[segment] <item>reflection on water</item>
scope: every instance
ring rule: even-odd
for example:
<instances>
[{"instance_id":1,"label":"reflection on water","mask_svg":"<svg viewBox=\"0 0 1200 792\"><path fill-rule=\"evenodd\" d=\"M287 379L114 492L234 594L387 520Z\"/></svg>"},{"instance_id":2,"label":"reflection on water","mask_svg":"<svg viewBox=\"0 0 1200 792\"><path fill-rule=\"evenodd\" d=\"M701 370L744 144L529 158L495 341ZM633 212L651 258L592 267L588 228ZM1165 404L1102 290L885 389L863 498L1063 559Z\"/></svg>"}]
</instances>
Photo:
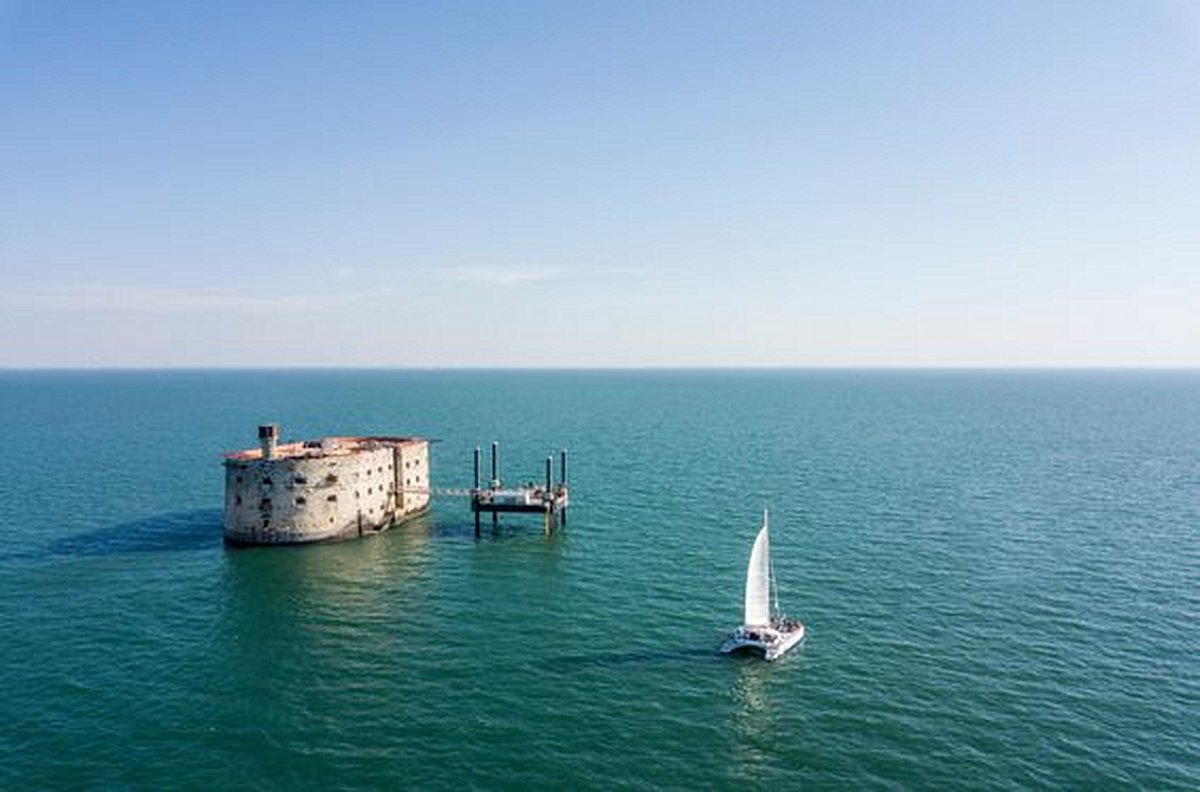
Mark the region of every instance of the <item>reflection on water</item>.
<instances>
[{"instance_id":1,"label":"reflection on water","mask_svg":"<svg viewBox=\"0 0 1200 792\"><path fill-rule=\"evenodd\" d=\"M539 522L536 526L520 521L510 522L502 519L495 528L487 521L482 528L478 548L470 555L470 564L473 571L479 573L494 569L497 575L507 575L515 573L558 586L564 584L558 573L568 553L569 543L568 533L561 531L546 535Z\"/></svg>"},{"instance_id":2,"label":"reflection on water","mask_svg":"<svg viewBox=\"0 0 1200 792\"><path fill-rule=\"evenodd\" d=\"M238 731L227 738L268 746L284 755L311 749L316 744L332 741L335 748L352 733L357 718L378 723L378 712L392 706L396 698L389 692L404 664L404 639L424 609L430 557L428 531L414 521L376 536L334 544L284 547L230 549L224 556L211 673L232 694L212 701L220 709L210 717Z\"/></svg>"},{"instance_id":3,"label":"reflection on water","mask_svg":"<svg viewBox=\"0 0 1200 792\"><path fill-rule=\"evenodd\" d=\"M776 737L778 704L773 697L772 679L781 669L756 657L748 656L734 656L729 658L736 668L736 676L730 690L732 707L731 750L731 772L734 778L759 779L772 762L772 748Z\"/></svg>"},{"instance_id":4,"label":"reflection on water","mask_svg":"<svg viewBox=\"0 0 1200 792\"><path fill-rule=\"evenodd\" d=\"M425 595L422 584L429 559L429 531L420 519L379 535L335 544L231 549L226 555L221 590L220 644L228 650L228 672L236 677L274 666L305 679L310 668L323 668L325 673L367 672L376 661L370 658L392 655L401 622L417 618Z\"/></svg>"},{"instance_id":5,"label":"reflection on water","mask_svg":"<svg viewBox=\"0 0 1200 792\"><path fill-rule=\"evenodd\" d=\"M230 548L226 554L226 583L234 596L248 596L255 600L270 599L288 602L296 613L334 612L344 616L355 610L371 608L373 602L387 598L399 586L412 581L422 575L431 535L423 518L378 535L338 543L271 547Z\"/></svg>"}]
</instances>

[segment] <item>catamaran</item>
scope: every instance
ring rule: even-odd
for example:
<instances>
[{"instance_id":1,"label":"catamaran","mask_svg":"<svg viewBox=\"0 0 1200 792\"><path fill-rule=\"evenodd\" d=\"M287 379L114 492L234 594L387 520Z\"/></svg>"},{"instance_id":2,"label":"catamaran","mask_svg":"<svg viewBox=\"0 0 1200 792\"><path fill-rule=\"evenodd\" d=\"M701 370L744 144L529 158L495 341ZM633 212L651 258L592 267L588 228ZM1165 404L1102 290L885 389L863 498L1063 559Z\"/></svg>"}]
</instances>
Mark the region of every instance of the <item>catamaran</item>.
<instances>
[{"instance_id":1,"label":"catamaran","mask_svg":"<svg viewBox=\"0 0 1200 792\"><path fill-rule=\"evenodd\" d=\"M770 547L767 509L764 509L763 523L752 548L748 565L744 604L744 623L720 646L720 651L727 654L744 650L761 653L765 660L771 662L804 640L806 630L803 622L785 617L779 610L777 585L775 581L770 556ZM774 592L774 608L770 601Z\"/></svg>"}]
</instances>

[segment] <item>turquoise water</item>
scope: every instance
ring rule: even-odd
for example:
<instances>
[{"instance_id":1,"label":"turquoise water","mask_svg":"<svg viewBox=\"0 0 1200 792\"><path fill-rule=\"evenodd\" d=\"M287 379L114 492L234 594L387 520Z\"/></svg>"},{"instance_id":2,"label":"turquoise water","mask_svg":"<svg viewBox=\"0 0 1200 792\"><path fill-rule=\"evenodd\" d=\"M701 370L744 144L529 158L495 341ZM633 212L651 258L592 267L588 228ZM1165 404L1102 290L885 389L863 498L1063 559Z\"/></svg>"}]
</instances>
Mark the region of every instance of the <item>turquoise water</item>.
<instances>
[{"instance_id":1,"label":"turquoise water","mask_svg":"<svg viewBox=\"0 0 1200 792\"><path fill-rule=\"evenodd\" d=\"M0 523L8 538L0 557L0 787L255 788L455 787L693 788L1034 787L1197 789L1200 778L1200 373L748 372L347 372L23 373L0 373ZM468 485L473 446L501 440L505 477L540 479L546 453L570 446L573 505L567 532L546 540L537 521L510 519L477 542L465 502L439 498L430 516L365 541L315 547L227 550L221 545L222 451L254 445L257 423L277 419L288 438L391 431L435 437L432 473L438 486ZM738 622L745 561L763 506L771 506L774 559L785 609L809 624L808 643L776 665L714 654L723 634Z\"/></svg>"}]
</instances>

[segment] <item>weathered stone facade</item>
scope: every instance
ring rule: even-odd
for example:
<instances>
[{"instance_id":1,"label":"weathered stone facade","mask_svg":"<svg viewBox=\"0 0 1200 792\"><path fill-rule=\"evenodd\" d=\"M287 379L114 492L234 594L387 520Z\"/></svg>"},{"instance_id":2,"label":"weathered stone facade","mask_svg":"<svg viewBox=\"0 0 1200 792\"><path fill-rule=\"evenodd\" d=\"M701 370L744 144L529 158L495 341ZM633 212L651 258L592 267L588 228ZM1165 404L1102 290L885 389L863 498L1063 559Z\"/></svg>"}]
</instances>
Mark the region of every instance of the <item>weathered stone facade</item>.
<instances>
[{"instance_id":1,"label":"weathered stone facade","mask_svg":"<svg viewBox=\"0 0 1200 792\"><path fill-rule=\"evenodd\" d=\"M234 544L283 544L329 541L356 537L390 528L393 524L426 511L429 504L429 444L425 439L392 437L336 437L313 441L275 445L276 428L261 427L262 448L226 454L225 539Z\"/></svg>"}]
</instances>

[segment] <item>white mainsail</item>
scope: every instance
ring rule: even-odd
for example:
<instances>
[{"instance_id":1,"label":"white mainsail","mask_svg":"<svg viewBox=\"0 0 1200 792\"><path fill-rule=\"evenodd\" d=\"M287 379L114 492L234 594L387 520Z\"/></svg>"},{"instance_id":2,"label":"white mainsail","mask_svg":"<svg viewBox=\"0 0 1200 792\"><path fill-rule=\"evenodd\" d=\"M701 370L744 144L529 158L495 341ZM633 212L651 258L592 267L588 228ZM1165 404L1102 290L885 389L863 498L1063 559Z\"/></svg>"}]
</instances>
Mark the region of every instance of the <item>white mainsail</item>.
<instances>
[{"instance_id":1,"label":"white mainsail","mask_svg":"<svg viewBox=\"0 0 1200 792\"><path fill-rule=\"evenodd\" d=\"M767 514L765 510L763 525L753 546L748 566L745 594L744 626L770 626L770 552Z\"/></svg>"}]
</instances>

